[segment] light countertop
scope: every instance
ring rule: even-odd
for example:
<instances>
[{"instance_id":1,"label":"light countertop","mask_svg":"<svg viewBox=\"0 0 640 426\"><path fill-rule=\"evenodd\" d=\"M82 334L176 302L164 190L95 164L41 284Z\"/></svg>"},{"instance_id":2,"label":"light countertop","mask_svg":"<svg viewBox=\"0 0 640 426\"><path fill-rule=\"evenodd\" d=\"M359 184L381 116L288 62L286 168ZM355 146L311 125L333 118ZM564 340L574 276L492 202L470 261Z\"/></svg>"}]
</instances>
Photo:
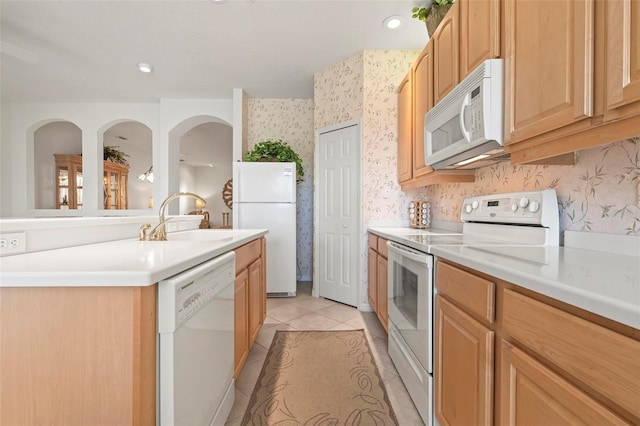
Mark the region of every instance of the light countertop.
<instances>
[{"instance_id":1,"label":"light countertop","mask_svg":"<svg viewBox=\"0 0 640 426\"><path fill-rule=\"evenodd\" d=\"M528 246L518 246L431 245L428 250L417 242L408 240L406 228L372 228L368 231L383 237L430 253L438 257L452 261L498 278L624 324L640 329L640 256L572 247Z\"/></svg>"},{"instance_id":2,"label":"light countertop","mask_svg":"<svg viewBox=\"0 0 640 426\"><path fill-rule=\"evenodd\" d=\"M211 240L207 239L171 240L171 232L168 241L140 241L136 239L126 239L37 252L0 258L0 287L107 286L146 286L151 285L263 236L268 233L268 229L244 230L226 230L227 234L223 239ZM217 232L214 230L203 230L199 232Z\"/></svg>"}]
</instances>

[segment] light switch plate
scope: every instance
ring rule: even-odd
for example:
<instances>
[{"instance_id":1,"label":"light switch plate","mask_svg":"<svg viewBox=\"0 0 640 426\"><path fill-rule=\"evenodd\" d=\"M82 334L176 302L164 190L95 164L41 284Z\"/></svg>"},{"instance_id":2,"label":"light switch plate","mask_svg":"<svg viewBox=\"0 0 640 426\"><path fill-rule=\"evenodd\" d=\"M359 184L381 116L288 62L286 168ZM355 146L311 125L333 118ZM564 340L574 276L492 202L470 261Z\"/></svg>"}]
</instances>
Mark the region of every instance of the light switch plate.
<instances>
[{"instance_id":1,"label":"light switch plate","mask_svg":"<svg viewBox=\"0 0 640 426\"><path fill-rule=\"evenodd\" d=\"M0 253L1 255L17 253L26 252L26 234L23 232L19 232L17 233L4 233L0 234Z\"/></svg>"}]
</instances>

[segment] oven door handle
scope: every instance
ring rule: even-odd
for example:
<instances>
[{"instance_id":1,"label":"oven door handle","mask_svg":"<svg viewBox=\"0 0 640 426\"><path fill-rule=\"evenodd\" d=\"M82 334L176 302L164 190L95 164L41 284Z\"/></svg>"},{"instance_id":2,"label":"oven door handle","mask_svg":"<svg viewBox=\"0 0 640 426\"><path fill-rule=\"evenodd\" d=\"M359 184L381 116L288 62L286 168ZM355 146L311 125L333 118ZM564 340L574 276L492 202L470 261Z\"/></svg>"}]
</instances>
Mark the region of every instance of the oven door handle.
<instances>
[{"instance_id":1,"label":"oven door handle","mask_svg":"<svg viewBox=\"0 0 640 426\"><path fill-rule=\"evenodd\" d=\"M430 256L427 254L393 242L391 241L387 241L387 247L389 251L398 255L423 264L429 264Z\"/></svg>"}]
</instances>

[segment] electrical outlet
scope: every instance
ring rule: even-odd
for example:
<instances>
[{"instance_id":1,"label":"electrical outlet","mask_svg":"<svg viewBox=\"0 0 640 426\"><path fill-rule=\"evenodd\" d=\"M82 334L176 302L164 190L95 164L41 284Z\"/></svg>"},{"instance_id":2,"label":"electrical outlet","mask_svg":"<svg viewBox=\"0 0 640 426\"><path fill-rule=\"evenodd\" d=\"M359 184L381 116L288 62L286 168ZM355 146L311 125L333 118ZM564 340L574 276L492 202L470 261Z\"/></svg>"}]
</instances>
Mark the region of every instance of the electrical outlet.
<instances>
[{"instance_id":1,"label":"electrical outlet","mask_svg":"<svg viewBox=\"0 0 640 426\"><path fill-rule=\"evenodd\" d=\"M6 254L26 252L26 235L23 231L18 233L6 233L0 234L0 254L4 255Z\"/></svg>"}]
</instances>

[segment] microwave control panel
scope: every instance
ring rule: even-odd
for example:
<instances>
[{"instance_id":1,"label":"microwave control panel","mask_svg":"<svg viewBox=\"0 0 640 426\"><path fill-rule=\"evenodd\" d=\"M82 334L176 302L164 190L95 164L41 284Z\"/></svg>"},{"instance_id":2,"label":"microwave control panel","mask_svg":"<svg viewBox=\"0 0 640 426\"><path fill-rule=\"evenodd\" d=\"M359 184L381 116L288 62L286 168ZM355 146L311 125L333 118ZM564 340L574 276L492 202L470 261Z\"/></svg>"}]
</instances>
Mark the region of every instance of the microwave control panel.
<instances>
[{"instance_id":1,"label":"microwave control panel","mask_svg":"<svg viewBox=\"0 0 640 426\"><path fill-rule=\"evenodd\" d=\"M484 133L483 127L482 87L479 85L471 91L470 97L470 101L467 114L470 121L470 123L465 123L471 135L470 140L476 140L483 137Z\"/></svg>"}]
</instances>

